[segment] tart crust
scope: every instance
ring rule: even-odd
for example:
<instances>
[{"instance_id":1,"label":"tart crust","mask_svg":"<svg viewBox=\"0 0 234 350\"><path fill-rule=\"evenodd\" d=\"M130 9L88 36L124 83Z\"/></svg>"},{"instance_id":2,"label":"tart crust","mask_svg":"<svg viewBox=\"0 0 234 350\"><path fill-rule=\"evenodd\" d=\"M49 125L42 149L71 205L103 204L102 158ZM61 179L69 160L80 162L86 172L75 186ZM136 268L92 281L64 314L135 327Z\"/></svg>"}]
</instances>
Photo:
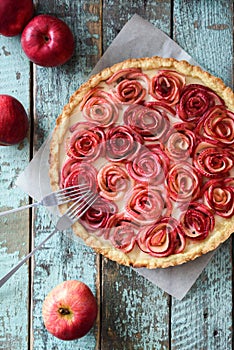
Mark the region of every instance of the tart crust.
<instances>
[{"instance_id":1,"label":"tart crust","mask_svg":"<svg viewBox=\"0 0 234 350\"><path fill-rule=\"evenodd\" d=\"M65 105L61 114L57 119L55 128L52 137L50 152L50 169L49 173L52 190L55 191L59 189L60 173L60 165L59 152L64 142L65 133L69 127L69 119L73 111L80 103L87 92L103 81L105 81L115 73L124 68L142 68L142 70L163 69L171 69L183 74L194 79L198 78L202 84L210 88L218 94L224 101L226 106L230 111L234 112L234 92L228 87L226 87L222 80L210 74L199 67L190 65L187 61L178 61L172 58L163 58L155 56L150 58L132 59L125 60L110 67L93 76L76 91L71 97L67 105ZM78 236L89 246L102 255L121 264L134 267L161 268L178 265L194 259L215 249L222 243L227 240L234 230L234 216L228 219L221 218L216 222L213 230L205 240L189 242L183 252L165 257L136 258L130 254L122 252L110 244L104 248L99 238L89 234L83 226L78 222L73 225L73 231ZM68 209L68 204L60 206L62 214Z\"/></svg>"}]
</instances>

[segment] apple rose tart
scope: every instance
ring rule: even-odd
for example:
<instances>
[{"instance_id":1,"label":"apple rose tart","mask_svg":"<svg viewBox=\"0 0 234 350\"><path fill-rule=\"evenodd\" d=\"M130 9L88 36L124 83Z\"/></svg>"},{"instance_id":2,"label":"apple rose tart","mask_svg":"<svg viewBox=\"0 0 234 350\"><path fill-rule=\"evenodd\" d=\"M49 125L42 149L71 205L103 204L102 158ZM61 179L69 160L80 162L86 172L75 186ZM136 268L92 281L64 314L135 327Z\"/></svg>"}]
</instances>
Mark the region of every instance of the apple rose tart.
<instances>
[{"instance_id":1,"label":"apple rose tart","mask_svg":"<svg viewBox=\"0 0 234 350\"><path fill-rule=\"evenodd\" d=\"M182 264L214 249L227 239L234 230L234 93L222 81L199 68L183 61L153 57L152 58L130 59L108 68L93 76L74 93L58 118L52 137L50 153L50 179L53 190L83 183L98 196L97 200L73 226L74 233L80 237L97 252L121 264L149 268L165 267ZM63 213L69 204L60 207Z\"/></svg>"}]
</instances>

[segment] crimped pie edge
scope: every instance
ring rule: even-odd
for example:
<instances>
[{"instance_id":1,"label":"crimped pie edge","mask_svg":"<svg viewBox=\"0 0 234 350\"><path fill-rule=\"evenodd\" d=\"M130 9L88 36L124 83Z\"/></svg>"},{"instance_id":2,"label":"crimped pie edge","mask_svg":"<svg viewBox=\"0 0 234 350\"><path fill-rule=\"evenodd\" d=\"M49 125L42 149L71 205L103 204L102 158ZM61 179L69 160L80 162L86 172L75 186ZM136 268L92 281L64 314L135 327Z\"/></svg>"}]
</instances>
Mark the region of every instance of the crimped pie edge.
<instances>
[{"instance_id":1,"label":"crimped pie edge","mask_svg":"<svg viewBox=\"0 0 234 350\"><path fill-rule=\"evenodd\" d=\"M219 95L225 102L228 109L234 112L234 94L231 88L227 87L222 80L201 69L200 67L191 65L186 61L179 61L173 58L163 58L156 56L150 57L126 60L103 70L97 74L91 76L89 80L80 86L80 88L73 93L67 105L65 105L61 114L57 119L55 128L52 135L50 150L50 168L49 172L51 187L53 191L59 190L59 147L64 141L65 134L69 125L69 119L74 109L82 100L84 96L90 89L95 87L101 82L106 80L113 74L121 69L128 68L142 68L143 70L160 69L172 69L187 76L200 79L203 84L209 87ZM232 218L219 220L218 224L216 223L214 229L205 240L196 242L189 245L189 251L185 251L181 253L161 258L152 257L147 259L133 260L127 255L121 251L113 247L103 249L98 238L89 235L82 225L77 222L73 226L74 233L82 239L89 246L102 255L121 264L134 267L161 268L178 265L194 259L215 249L222 243L227 240L234 230L234 215ZM60 206L62 214L68 209L68 204Z\"/></svg>"}]
</instances>

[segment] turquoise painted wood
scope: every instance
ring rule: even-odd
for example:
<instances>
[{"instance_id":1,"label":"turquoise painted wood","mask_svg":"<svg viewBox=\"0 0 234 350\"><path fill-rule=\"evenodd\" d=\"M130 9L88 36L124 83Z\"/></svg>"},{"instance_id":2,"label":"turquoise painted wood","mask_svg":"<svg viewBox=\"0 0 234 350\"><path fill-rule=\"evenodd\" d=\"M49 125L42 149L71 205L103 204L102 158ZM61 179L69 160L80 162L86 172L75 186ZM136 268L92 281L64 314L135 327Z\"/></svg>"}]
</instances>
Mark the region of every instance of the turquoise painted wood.
<instances>
[{"instance_id":1,"label":"turquoise painted wood","mask_svg":"<svg viewBox=\"0 0 234 350\"><path fill-rule=\"evenodd\" d=\"M26 349L28 342L29 304L30 299L29 286L29 275L27 263L0 291L0 349ZM0 94L9 94L19 99L28 113L30 110L30 65L21 50L19 37L11 38L4 38L0 36ZM0 148L0 210L10 209L28 203L28 198L23 192L16 188L15 183L17 176L21 173L28 163L30 151L30 140L25 139L20 145ZM29 248L29 214L27 211L12 216L0 218L0 275L7 273L27 252Z\"/></svg>"},{"instance_id":2,"label":"turquoise painted wood","mask_svg":"<svg viewBox=\"0 0 234 350\"><path fill-rule=\"evenodd\" d=\"M181 303L172 299L171 318L171 349L176 350L184 349L188 350L199 349L232 349L232 239L219 248L191 291ZM202 66L213 74L223 79L228 86L232 87L233 76L232 67L233 43L233 28L232 1L216 1L202 1L194 2L194 6L186 6L187 1L174 1L174 22L173 31L174 39ZM191 333L191 329L197 330ZM221 321L225 317L225 322Z\"/></svg>"},{"instance_id":3,"label":"turquoise painted wood","mask_svg":"<svg viewBox=\"0 0 234 350\"><path fill-rule=\"evenodd\" d=\"M75 1L56 1L47 2L38 1L37 8L38 13L49 13L57 16L65 21L76 35L76 49L74 57L64 66L51 69L34 66L35 110L34 120L35 124L34 146L37 150L54 126L55 120L60 113L63 105L68 102L69 97L87 77L100 54L98 45L93 43L93 39L97 40L98 33L96 29L100 19L96 8L99 3L94 1L87 7ZM33 321L32 326L33 332L31 343L34 348L42 350L53 349L73 350L82 349L93 350L96 345L96 334L98 330L98 325L86 336L79 340L71 342L62 342L51 335L44 329L41 313L42 303L47 293L56 285L64 280L73 279L78 279L88 284L98 299L98 292L95 287L98 282L99 257L90 249L86 247L80 242L76 242L57 233L35 257L33 274L34 278L33 289ZM43 209L36 212L34 221L35 245L46 237L53 226L47 213Z\"/></svg>"},{"instance_id":4,"label":"turquoise painted wood","mask_svg":"<svg viewBox=\"0 0 234 350\"><path fill-rule=\"evenodd\" d=\"M97 255L89 248L79 241L58 233L35 256L32 262L22 267L18 272L0 291L0 350L95 350L202 350L228 350L232 348L232 238L222 245L185 298L181 301L172 298L129 268L121 266ZM137 13L175 39L199 64L212 73L220 77L231 87L233 82L232 60L233 52L233 1L228 1L142 0L96 0L88 1L66 0L34 0L36 13L48 13L59 17L68 23L75 35L76 41L76 49L74 57L64 66L56 68L43 68L30 64L21 49L19 37L11 38L0 37L0 93L8 93L20 99L28 112L33 112L30 116L34 134L18 146L0 148L0 210L19 206L27 203L30 199L14 185L17 176L27 166L31 153L35 153L53 129L55 120L69 97L88 76L101 55L133 14ZM84 338L71 342L63 342L48 333L43 324L41 310L43 300L47 293L60 282L68 279L80 279L89 285L96 296L99 304L99 314L94 328ZM37 245L53 228L51 217L43 207L33 212L25 211L11 217L0 219L0 272L2 276L30 249L30 243Z\"/></svg>"},{"instance_id":5,"label":"turquoise painted wood","mask_svg":"<svg viewBox=\"0 0 234 350\"><path fill-rule=\"evenodd\" d=\"M104 259L102 265L102 301L103 305L102 314L102 322L101 349L144 349L146 350L157 349L168 350L170 345L169 332L169 306L170 298L161 290L150 283L140 276L133 270ZM169 1L162 2L160 1L117 1L105 0L103 3L103 49L106 49L127 21L136 13L147 19L159 28L170 35L170 20L171 6Z\"/></svg>"}]
</instances>

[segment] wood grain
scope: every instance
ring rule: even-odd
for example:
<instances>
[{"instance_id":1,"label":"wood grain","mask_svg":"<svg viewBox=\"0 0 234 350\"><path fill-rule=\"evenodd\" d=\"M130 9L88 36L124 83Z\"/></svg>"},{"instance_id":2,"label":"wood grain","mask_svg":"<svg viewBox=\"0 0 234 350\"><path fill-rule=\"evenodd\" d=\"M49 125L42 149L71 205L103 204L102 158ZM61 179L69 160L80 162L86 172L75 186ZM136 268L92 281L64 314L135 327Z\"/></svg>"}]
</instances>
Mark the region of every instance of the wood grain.
<instances>
[{"instance_id":1,"label":"wood grain","mask_svg":"<svg viewBox=\"0 0 234 350\"><path fill-rule=\"evenodd\" d=\"M173 32L174 40L178 42L202 67L211 73L223 79L228 86L233 87L233 68L232 64L233 56L233 40L232 36L233 28L233 2L229 0L225 1L219 0L213 1L192 1L189 6L188 1L184 0L185 1L176 0L174 3L174 23Z\"/></svg>"},{"instance_id":2,"label":"wood grain","mask_svg":"<svg viewBox=\"0 0 234 350\"><path fill-rule=\"evenodd\" d=\"M213 258L182 302L172 298L131 269L100 257L70 234L58 233L36 254L30 278L27 263L18 271L0 291L0 350L142 350L228 350L232 349L232 238L218 249ZM34 153L38 150L51 131L63 105L68 101L70 95L86 80L103 51L107 48L126 22L136 13L143 17L174 38L200 65L212 73L222 78L227 85L233 87L233 2L229 0L203 1L189 0L128 0L94 0L88 1L66 0L34 0L37 14L48 13L56 16L68 23L75 35L76 49L73 58L65 65L55 68L44 68L33 65L32 69L20 46L20 37L10 38L0 37L0 94L7 93L21 100L28 113L31 109L29 96L33 97L34 136L32 140L28 138L18 146L0 148L0 211L28 203L28 197L14 186L16 178L27 165L30 157L30 145L34 147ZM69 279L79 279L89 285L99 301L99 314L95 327L84 338L71 342L61 341L48 333L43 324L41 309L44 298L48 292L60 282ZM28 252L31 230L33 244L38 245L54 227L51 216L46 209L40 208L34 212L33 227L30 227L30 212L26 211L0 219L0 257L1 275L3 275ZM32 300L30 300L31 292L29 282L32 282Z\"/></svg>"},{"instance_id":3,"label":"wood grain","mask_svg":"<svg viewBox=\"0 0 234 350\"><path fill-rule=\"evenodd\" d=\"M28 337L28 299L29 295L28 282L28 266L24 265L0 290L0 349L26 349ZM28 113L30 109L29 76L30 66L28 61L21 50L19 37L11 38L5 38L0 35L0 94L8 94L13 96L20 101ZM28 197L14 185L19 174L23 171L27 164L29 159L29 143L26 138L21 144L15 146L5 147L0 147L0 210L6 210L27 204ZM29 246L29 212L25 211L20 213L0 218L0 255L1 277L5 274L28 252Z\"/></svg>"},{"instance_id":4,"label":"wood grain","mask_svg":"<svg viewBox=\"0 0 234 350\"><path fill-rule=\"evenodd\" d=\"M98 7L100 2L96 1L89 2L89 6L82 2L61 0L45 2L37 1L37 12L52 14L62 19L69 25L75 36L76 48L73 58L65 65L55 68L45 68L34 66L35 106L35 130L34 145L37 150L55 125L55 120L62 110L63 105L67 103L70 96L87 77L98 58L100 49L98 45L99 29L98 23L100 23ZM98 325L86 336L79 340L71 342L64 342L54 337L47 332L43 324L41 309L43 301L47 293L60 282L71 279L77 279L86 283L92 290L95 295L97 294L96 286L98 265L98 257L92 250L84 246L82 242L69 239L65 234L59 233L54 236L36 256L33 273L33 322L32 345L33 349L47 350L52 349L72 350L95 349ZM36 245L45 238L54 226L47 212L42 208L35 213L34 232Z\"/></svg>"},{"instance_id":5,"label":"wood grain","mask_svg":"<svg viewBox=\"0 0 234 350\"><path fill-rule=\"evenodd\" d=\"M123 350L142 349L146 350L157 349L169 349L169 302L170 298L161 290L140 276L131 268L125 267L104 259L102 271L102 315L101 322L102 326L101 331L101 349ZM147 19L165 32L170 33L170 2L152 1L118 1L103 1L103 50L107 48L126 22L136 13Z\"/></svg>"},{"instance_id":6,"label":"wood grain","mask_svg":"<svg viewBox=\"0 0 234 350\"><path fill-rule=\"evenodd\" d=\"M207 349L211 350L232 349L232 248L231 239L220 247L192 289L181 303L172 299L171 340L172 342L171 349L176 350L187 349ZM232 24L232 1L207 1L194 1L188 6L188 1L174 1L174 24L173 31L175 40L200 64L212 73L223 79L228 85L232 86L232 55L233 51Z\"/></svg>"},{"instance_id":7,"label":"wood grain","mask_svg":"<svg viewBox=\"0 0 234 350\"><path fill-rule=\"evenodd\" d=\"M102 292L102 336L101 349L123 349L129 350L142 349L146 350L157 349L167 350L169 346L169 299L167 295L154 285L143 278L130 268L126 268L104 258L103 265L103 273L102 277L103 281Z\"/></svg>"}]
</instances>

